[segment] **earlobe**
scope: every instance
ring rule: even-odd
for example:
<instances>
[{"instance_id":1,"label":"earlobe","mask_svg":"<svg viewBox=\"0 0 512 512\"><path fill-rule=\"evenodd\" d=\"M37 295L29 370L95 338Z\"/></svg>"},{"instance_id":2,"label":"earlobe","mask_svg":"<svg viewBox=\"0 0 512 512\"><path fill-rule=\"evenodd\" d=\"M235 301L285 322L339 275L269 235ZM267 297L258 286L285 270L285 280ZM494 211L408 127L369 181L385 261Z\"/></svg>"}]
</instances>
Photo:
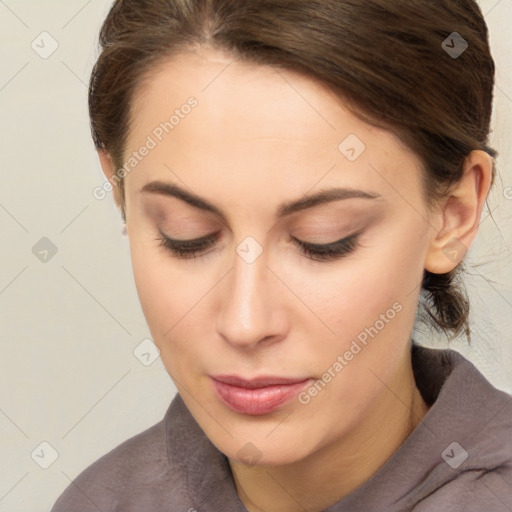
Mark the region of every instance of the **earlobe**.
<instances>
[{"instance_id":1,"label":"earlobe","mask_svg":"<svg viewBox=\"0 0 512 512\"><path fill-rule=\"evenodd\" d=\"M442 219L442 227L440 231L433 234L425 261L425 269L432 273L441 274L450 272L460 263L469 249L478 231L482 212L492 182L493 164L492 157L483 151L472 151L465 161L463 175L460 181L454 184L442 205L440 212Z\"/></svg>"},{"instance_id":2,"label":"earlobe","mask_svg":"<svg viewBox=\"0 0 512 512\"><path fill-rule=\"evenodd\" d=\"M469 248L462 240L456 237L452 237L447 239L439 240L432 244L427 255L425 263L425 269L434 274L442 274L450 272L461 263Z\"/></svg>"},{"instance_id":3,"label":"earlobe","mask_svg":"<svg viewBox=\"0 0 512 512\"><path fill-rule=\"evenodd\" d=\"M122 203L119 188L119 180L116 174L114 164L110 154L106 150L98 149L97 151L103 173L108 182L112 185L112 189L115 202L118 207L122 210Z\"/></svg>"},{"instance_id":4,"label":"earlobe","mask_svg":"<svg viewBox=\"0 0 512 512\"><path fill-rule=\"evenodd\" d=\"M114 165L110 155L107 151L102 149L98 149L97 151L103 173L108 181L111 181L111 179L114 174Z\"/></svg>"}]
</instances>

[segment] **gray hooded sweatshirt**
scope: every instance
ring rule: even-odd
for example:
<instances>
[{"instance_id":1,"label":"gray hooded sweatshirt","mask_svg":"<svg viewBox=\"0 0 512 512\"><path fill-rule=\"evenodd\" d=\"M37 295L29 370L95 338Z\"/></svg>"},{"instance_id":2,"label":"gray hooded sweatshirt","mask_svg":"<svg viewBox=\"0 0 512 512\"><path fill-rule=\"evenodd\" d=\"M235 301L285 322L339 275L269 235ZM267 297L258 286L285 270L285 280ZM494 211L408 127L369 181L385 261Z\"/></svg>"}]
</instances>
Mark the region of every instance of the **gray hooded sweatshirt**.
<instances>
[{"instance_id":1,"label":"gray hooded sweatshirt","mask_svg":"<svg viewBox=\"0 0 512 512\"><path fill-rule=\"evenodd\" d=\"M411 354L416 383L426 403L432 407L406 440L368 480L338 502L326 508L324 512L512 512L512 397L491 385L475 366L456 351L430 349L413 344ZM191 415L179 394L174 397L162 421L124 442L88 467L71 483L54 505L52 512L248 512L237 495L227 458L209 440Z\"/></svg>"}]
</instances>

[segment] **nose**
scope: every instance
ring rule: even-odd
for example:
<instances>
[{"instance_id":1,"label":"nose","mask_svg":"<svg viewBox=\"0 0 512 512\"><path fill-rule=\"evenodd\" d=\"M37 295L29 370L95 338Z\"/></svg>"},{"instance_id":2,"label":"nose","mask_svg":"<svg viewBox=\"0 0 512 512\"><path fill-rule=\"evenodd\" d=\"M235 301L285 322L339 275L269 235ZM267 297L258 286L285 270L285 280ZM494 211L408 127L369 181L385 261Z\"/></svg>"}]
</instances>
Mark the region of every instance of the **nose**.
<instances>
[{"instance_id":1,"label":"nose","mask_svg":"<svg viewBox=\"0 0 512 512\"><path fill-rule=\"evenodd\" d=\"M265 258L261 255L255 262L249 263L235 253L233 269L228 275L222 291L221 304L216 327L219 334L231 345L241 348L253 348L263 342L276 341L284 336L286 325L282 310L278 307L276 299L278 282L267 267Z\"/></svg>"}]
</instances>

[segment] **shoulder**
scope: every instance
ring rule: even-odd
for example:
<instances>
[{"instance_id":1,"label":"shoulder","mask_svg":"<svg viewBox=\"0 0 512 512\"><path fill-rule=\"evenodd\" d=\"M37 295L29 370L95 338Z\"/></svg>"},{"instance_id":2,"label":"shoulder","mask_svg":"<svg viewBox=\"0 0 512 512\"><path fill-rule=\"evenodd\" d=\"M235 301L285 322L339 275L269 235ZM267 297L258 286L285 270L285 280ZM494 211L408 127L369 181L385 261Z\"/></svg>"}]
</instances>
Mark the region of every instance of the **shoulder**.
<instances>
[{"instance_id":1,"label":"shoulder","mask_svg":"<svg viewBox=\"0 0 512 512\"><path fill-rule=\"evenodd\" d=\"M420 502L413 508L413 512L431 512L441 510L445 512L510 512L512 504L512 462L493 469L472 470L461 473L454 479L446 483Z\"/></svg>"},{"instance_id":2,"label":"shoulder","mask_svg":"<svg viewBox=\"0 0 512 512\"><path fill-rule=\"evenodd\" d=\"M448 512L480 512L484 510L492 512L509 512L512 508L512 396L492 385L471 362L459 355L449 354L456 363L453 372L454 379L443 398L445 406L442 411L445 416L445 423L441 425L443 431L435 430L436 434L443 438L444 447L436 471L439 485L434 489L414 508L414 512L428 512L441 509Z\"/></svg>"},{"instance_id":3,"label":"shoulder","mask_svg":"<svg viewBox=\"0 0 512 512\"><path fill-rule=\"evenodd\" d=\"M68 486L56 502L51 512L97 512L98 510L127 512L144 510L146 512L161 510L164 503L169 504L180 495L181 477L180 468L169 460L167 449L165 419L127 440L100 458L80 473ZM143 492L150 487L152 492Z\"/></svg>"}]
</instances>

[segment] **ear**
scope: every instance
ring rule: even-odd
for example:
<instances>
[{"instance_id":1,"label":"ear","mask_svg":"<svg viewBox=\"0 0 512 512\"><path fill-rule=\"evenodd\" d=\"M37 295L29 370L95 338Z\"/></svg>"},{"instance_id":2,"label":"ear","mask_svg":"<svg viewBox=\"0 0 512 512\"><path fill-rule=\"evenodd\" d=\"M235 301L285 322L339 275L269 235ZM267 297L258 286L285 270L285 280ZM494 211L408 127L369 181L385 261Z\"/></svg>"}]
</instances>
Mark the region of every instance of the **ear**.
<instances>
[{"instance_id":1,"label":"ear","mask_svg":"<svg viewBox=\"0 0 512 512\"><path fill-rule=\"evenodd\" d=\"M451 188L448 196L443 200L440 210L442 228L432 239L426 256L425 269L436 274L448 273L458 265L466 254L478 231L480 223L482 211L492 183L493 163L492 157L483 151L477 150L471 152L464 162L462 179Z\"/></svg>"},{"instance_id":2,"label":"ear","mask_svg":"<svg viewBox=\"0 0 512 512\"><path fill-rule=\"evenodd\" d=\"M100 162L101 167L104 174L106 178L112 186L113 196L116 204L119 208L123 214L123 219L124 217L123 208L120 191L119 187L120 187L119 177L117 176L114 164L110 155L107 151L102 149L98 149L97 151Z\"/></svg>"}]
</instances>

